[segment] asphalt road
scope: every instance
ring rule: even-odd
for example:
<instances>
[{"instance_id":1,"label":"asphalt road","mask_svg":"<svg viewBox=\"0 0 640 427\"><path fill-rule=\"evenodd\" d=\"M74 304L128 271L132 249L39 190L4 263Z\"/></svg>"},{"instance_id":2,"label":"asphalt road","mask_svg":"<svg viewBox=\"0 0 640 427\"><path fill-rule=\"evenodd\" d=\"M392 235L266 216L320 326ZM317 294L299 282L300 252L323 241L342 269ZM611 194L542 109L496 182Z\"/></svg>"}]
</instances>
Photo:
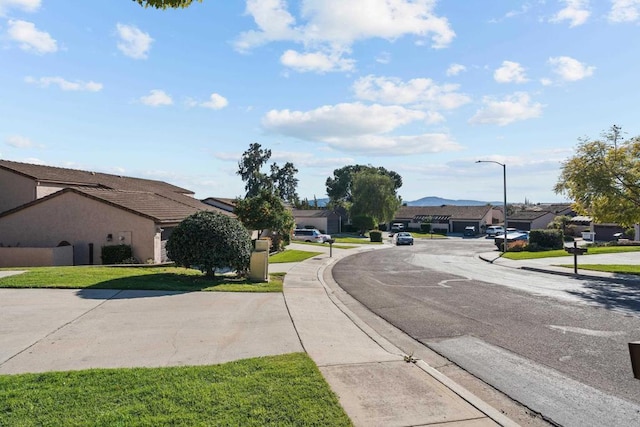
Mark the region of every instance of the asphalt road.
<instances>
[{"instance_id":1,"label":"asphalt road","mask_svg":"<svg viewBox=\"0 0 640 427\"><path fill-rule=\"evenodd\" d=\"M403 331L513 398L561 425L597 425L640 426L640 381L632 377L627 342L640 340L639 292L628 285L575 279L490 265L473 255L494 249L490 241L482 239L418 240L413 247L399 247L369 252L346 258L333 267L333 276L342 288L374 312Z\"/></svg>"}]
</instances>

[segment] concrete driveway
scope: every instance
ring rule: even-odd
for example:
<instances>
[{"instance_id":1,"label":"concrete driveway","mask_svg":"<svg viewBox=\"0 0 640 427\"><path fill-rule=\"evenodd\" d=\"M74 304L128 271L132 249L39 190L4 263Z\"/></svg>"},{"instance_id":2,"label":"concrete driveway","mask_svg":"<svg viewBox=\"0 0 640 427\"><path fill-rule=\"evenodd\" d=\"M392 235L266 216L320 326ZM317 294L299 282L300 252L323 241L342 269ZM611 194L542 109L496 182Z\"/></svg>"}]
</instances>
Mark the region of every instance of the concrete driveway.
<instances>
[{"instance_id":1,"label":"concrete driveway","mask_svg":"<svg viewBox=\"0 0 640 427\"><path fill-rule=\"evenodd\" d=\"M245 358L299 352L303 350L285 305L283 295L279 293L238 293L93 290L27 289L0 289L0 374L70 370L93 368L144 367L215 364Z\"/></svg>"}]
</instances>

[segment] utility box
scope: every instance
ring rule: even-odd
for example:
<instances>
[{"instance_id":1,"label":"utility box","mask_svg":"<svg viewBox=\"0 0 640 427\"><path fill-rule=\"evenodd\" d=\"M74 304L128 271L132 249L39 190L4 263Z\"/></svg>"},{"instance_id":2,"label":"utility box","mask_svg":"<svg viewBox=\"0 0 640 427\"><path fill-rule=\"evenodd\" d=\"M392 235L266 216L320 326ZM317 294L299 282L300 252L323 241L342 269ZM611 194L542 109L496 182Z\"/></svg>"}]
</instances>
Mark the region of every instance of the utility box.
<instances>
[{"instance_id":1,"label":"utility box","mask_svg":"<svg viewBox=\"0 0 640 427\"><path fill-rule=\"evenodd\" d=\"M249 278L254 281L262 281L260 282L268 281L268 262L270 243L270 239L260 239L255 241L255 248L251 255L250 262Z\"/></svg>"}]
</instances>

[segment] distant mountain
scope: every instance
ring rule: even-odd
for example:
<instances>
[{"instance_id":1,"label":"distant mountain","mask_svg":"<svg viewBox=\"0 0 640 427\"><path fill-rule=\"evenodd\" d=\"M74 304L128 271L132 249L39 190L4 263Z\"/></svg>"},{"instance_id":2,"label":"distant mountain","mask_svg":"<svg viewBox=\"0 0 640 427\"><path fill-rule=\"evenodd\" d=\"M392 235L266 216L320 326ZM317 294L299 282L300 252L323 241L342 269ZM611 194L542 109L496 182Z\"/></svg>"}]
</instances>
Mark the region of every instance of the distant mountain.
<instances>
[{"instance_id":1,"label":"distant mountain","mask_svg":"<svg viewBox=\"0 0 640 427\"><path fill-rule=\"evenodd\" d=\"M503 203L495 202L491 202L472 200L458 200L446 199L439 197L433 196L429 196L414 201L410 201L406 202L408 206L440 206L444 205L467 206L480 206L488 204L499 205Z\"/></svg>"}]
</instances>

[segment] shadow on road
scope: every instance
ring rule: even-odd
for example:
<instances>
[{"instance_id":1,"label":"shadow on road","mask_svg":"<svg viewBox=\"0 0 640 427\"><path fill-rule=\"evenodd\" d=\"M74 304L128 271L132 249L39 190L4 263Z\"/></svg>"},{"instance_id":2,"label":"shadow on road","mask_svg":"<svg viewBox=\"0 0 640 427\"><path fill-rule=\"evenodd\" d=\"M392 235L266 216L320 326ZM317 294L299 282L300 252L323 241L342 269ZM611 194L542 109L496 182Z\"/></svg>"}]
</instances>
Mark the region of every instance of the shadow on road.
<instances>
[{"instance_id":1,"label":"shadow on road","mask_svg":"<svg viewBox=\"0 0 640 427\"><path fill-rule=\"evenodd\" d=\"M640 314L640 284L637 282L624 282L622 279L616 282L612 281L602 282L604 281L588 281L584 283L582 290L568 291L568 293L581 298L585 301L599 305L609 309L617 309Z\"/></svg>"}]
</instances>

